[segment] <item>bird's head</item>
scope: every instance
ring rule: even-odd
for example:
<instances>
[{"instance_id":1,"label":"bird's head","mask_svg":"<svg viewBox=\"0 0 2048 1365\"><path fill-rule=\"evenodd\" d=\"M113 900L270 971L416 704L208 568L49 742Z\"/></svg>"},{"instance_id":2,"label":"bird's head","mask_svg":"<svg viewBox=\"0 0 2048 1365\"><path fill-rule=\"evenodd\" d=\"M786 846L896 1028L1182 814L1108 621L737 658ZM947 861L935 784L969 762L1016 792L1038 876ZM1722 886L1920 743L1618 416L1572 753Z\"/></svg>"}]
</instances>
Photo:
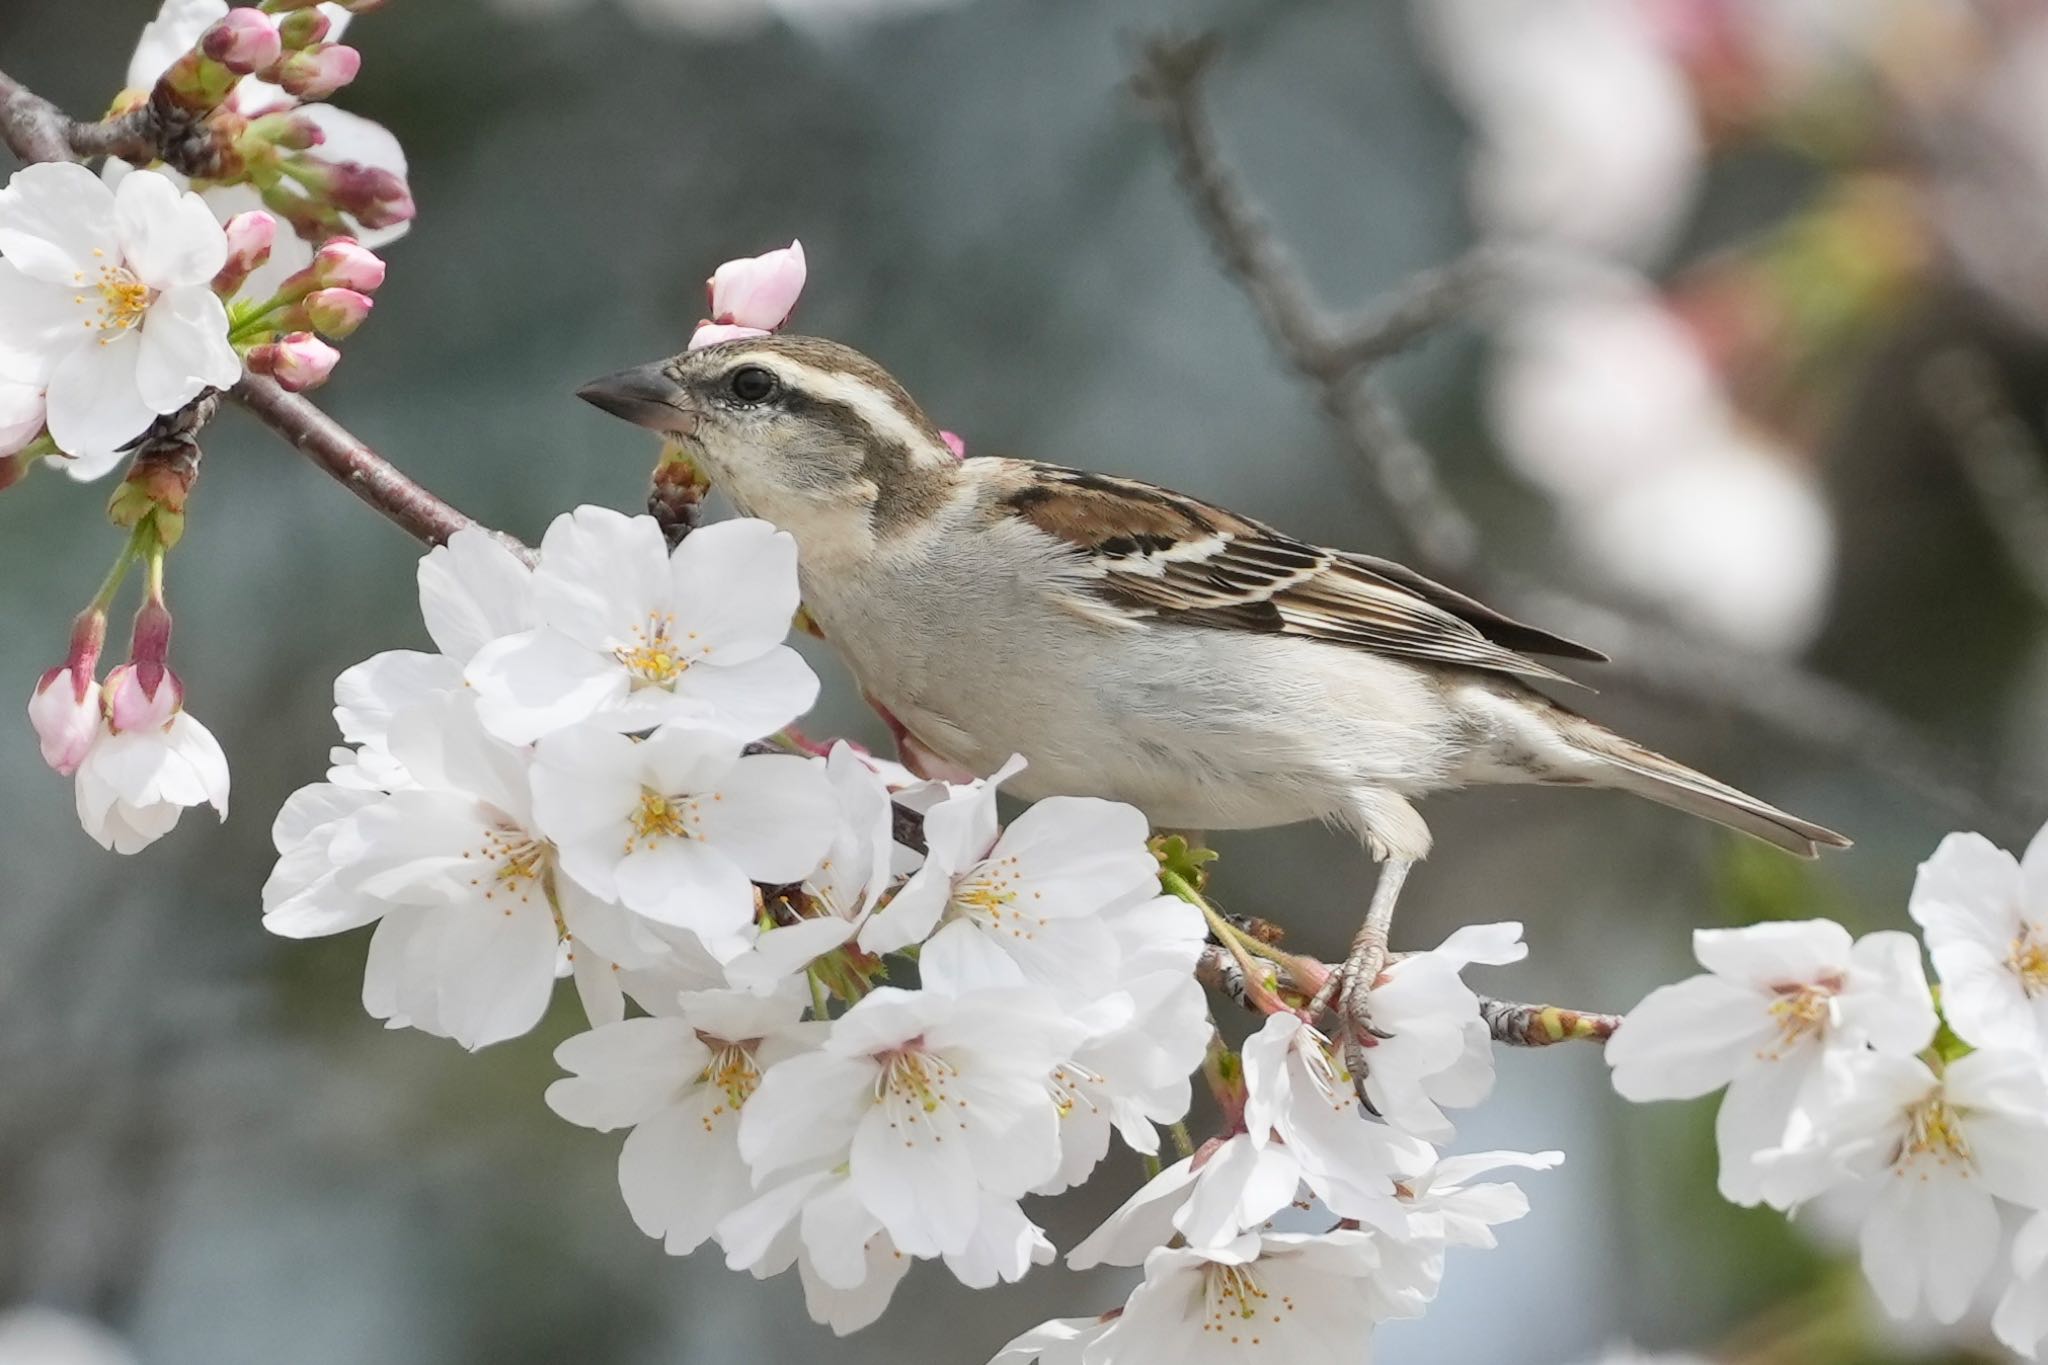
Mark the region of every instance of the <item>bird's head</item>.
<instances>
[{"instance_id":1,"label":"bird's head","mask_svg":"<svg viewBox=\"0 0 2048 1365\"><path fill-rule=\"evenodd\" d=\"M705 471L743 510L795 529L828 511L845 508L884 522L907 500L924 500L951 478L957 464L933 423L885 369L850 347L818 338L780 335L725 342L608 376L580 388L579 396L607 412L682 441Z\"/></svg>"}]
</instances>

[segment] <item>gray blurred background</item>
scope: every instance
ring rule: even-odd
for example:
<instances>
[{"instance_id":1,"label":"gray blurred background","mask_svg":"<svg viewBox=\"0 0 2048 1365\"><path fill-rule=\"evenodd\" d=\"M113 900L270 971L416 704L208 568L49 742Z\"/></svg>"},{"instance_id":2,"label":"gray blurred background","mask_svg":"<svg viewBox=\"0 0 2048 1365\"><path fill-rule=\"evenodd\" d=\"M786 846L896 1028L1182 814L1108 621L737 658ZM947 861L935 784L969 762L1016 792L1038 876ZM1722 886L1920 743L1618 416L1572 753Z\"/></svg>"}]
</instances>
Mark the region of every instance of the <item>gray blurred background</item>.
<instances>
[{"instance_id":1,"label":"gray blurred background","mask_svg":"<svg viewBox=\"0 0 2048 1365\"><path fill-rule=\"evenodd\" d=\"M584 501L638 508L652 454L645 438L572 399L579 381L680 348L702 309L701 279L722 260L802 238L813 269L799 324L879 357L971 451L1016 453L1162 480L1332 544L1399 554L1402 542L1302 384L1276 361L1185 210L1160 141L1121 88L1136 33L1214 25L1228 44L1215 95L1225 139L1323 290L1349 305L1470 244L1471 111L1448 96L1405 5L1348 0L984 0L824 27L775 19L719 33L609 6L519 16L472 0L411 0L358 22L366 75L341 101L390 125L408 146L421 216L323 405L422 480L483 521L535 540L552 514ZM0 1305L38 1301L107 1322L148 1362L976 1362L1038 1319L1111 1307L1125 1281L1046 1268L1004 1291L972 1293L920 1266L881 1325L842 1343L806 1320L794 1278L756 1284L706 1254L675 1261L635 1231L615 1190L616 1138L568 1127L541 1104L553 1045L580 1022L569 998L535 1035L476 1054L366 1018L357 999L367 934L300 944L269 938L257 918L272 813L326 765L333 675L376 650L425 644L411 593L416 548L243 416L222 414L170 582L191 709L218 732L234 767L234 814L221 827L199 814L141 857L118 861L86 840L24 724L0 725ZM1514 997L1620 1010L1687 969L1691 926L1828 913L1863 928L1902 925L1913 866L1946 830L1973 824L2017 847L2047 811L2048 728L2042 611L2004 560L1913 380L1928 349L1962 338L1992 361L2023 420L2038 427L2048 360L2029 321L1985 306L1935 241L1895 291L1785 385L1828 402L1745 408L1780 431L1834 530L1810 665L1865 691L1962 756L1947 778L1985 797L1973 813L1722 708L1613 687L1583 704L1656 746L1858 837L1856 850L1811 872L1624 797L1487 793L1436 802L1437 855L1411 880L1398 939L1422 947L1472 919L1526 920L1533 958L1482 983ZM1568 1363L1623 1339L1749 1361L1935 1359L1969 1342L1906 1344L1866 1327L1837 1251L1714 1197L1710 1105L1623 1107L1591 1048L1503 1055L1498 1096L1460 1121L1459 1149L1563 1147L1567 1166L1521 1180L1535 1207L1493 1253L1455 1252L1435 1311L1381 1334L1381 1361ZM1439 337L1391 371L1391 383L1487 535L1489 561L1603 595L1558 506L1501 462L1484 328ZM40 474L0 497L0 682L24 698L117 546L94 489ZM1655 279L1757 244L1837 180L1915 153L1714 129L1713 153L1676 236L1641 260ZM1308 949L1335 951L1370 889L1364 858L1344 837L1303 829L1220 838L1219 897L1286 922ZM8 0L0 9L0 66L78 114L110 99L152 0ZM1065 1248L1140 1181L1135 1160L1113 1157L1084 1193L1034 1209ZM812 732L884 738L829 657L814 652L829 692Z\"/></svg>"}]
</instances>

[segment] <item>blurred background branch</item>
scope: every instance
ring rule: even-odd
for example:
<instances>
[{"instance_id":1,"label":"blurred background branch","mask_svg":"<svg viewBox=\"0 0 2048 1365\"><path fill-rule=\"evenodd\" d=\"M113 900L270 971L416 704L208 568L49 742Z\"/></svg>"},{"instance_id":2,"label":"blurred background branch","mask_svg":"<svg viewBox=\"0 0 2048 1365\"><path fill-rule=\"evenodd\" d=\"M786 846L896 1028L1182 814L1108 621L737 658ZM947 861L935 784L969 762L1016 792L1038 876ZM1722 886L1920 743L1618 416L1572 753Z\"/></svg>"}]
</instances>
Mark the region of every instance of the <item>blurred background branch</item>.
<instances>
[{"instance_id":1,"label":"blurred background branch","mask_svg":"<svg viewBox=\"0 0 2048 1365\"><path fill-rule=\"evenodd\" d=\"M1912 723L1857 691L1786 660L1753 656L1541 586L1484 562L1480 529L1450 494L1429 451L1414 435L1374 366L1466 313L1503 269L1504 253L1482 247L1455 262L1425 272L1362 311L1365 321L1338 332L1262 208L1221 149L1204 103L1204 84L1221 52L1215 36L1189 38L1158 36L1140 44L1132 90L1169 137L1182 187L1224 270L1250 301L1273 345L1302 379L1315 387L1342 440L1375 473L1389 510L1422 570L1455 586L1497 596L1513 611L1612 653L1608 676L1658 695L1746 716L1817 749L1866 766L1987 829L2017 834L2037 827L2045 808L2040 793L2002 791L1982 765L1920 733ZM2025 527L2048 528L2048 492L2026 482L2011 423L1986 417L1987 385L1979 374L1944 408L1953 422L1969 421L1967 462L1987 501L2004 505L2008 537L2039 569L2048 570L2048 534L2029 539ZM1942 367L1946 379L1962 362L1951 356Z\"/></svg>"}]
</instances>

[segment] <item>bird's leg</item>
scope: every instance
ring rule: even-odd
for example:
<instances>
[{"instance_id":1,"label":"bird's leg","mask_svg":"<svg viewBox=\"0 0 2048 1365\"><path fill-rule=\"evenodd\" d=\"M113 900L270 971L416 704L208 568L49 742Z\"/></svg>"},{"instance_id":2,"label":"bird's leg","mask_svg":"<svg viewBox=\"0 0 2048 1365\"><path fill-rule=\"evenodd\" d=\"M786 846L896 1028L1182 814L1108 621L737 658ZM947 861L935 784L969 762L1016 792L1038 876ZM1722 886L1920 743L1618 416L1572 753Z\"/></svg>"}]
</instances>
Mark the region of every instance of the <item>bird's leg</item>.
<instances>
[{"instance_id":1,"label":"bird's leg","mask_svg":"<svg viewBox=\"0 0 2048 1365\"><path fill-rule=\"evenodd\" d=\"M1346 1064L1362 1097L1368 1067L1367 1050L1383 1035L1371 1025L1369 993L1387 964L1390 932L1395 905L1414 860L1390 858L1383 863L1365 920L1354 938L1345 961L1327 977L1308 1010L1311 1017L1319 1016L1324 1009L1334 1007L1336 1022L1333 1032L1342 1038Z\"/></svg>"}]
</instances>

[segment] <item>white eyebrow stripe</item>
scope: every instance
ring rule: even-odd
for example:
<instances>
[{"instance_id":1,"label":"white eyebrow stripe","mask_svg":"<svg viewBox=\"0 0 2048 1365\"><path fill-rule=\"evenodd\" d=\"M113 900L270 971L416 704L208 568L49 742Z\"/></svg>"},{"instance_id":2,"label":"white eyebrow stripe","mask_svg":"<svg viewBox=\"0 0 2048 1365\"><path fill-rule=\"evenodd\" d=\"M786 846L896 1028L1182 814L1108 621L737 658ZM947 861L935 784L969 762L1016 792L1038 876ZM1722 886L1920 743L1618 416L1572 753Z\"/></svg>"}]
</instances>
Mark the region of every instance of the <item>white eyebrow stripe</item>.
<instances>
[{"instance_id":1,"label":"white eyebrow stripe","mask_svg":"<svg viewBox=\"0 0 2048 1365\"><path fill-rule=\"evenodd\" d=\"M880 436L897 441L912 451L930 452L940 445L885 396L872 387L842 373L824 370L786 356L772 353L761 353L761 362L776 370L791 384L821 399L843 404L854 411ZM942 452L950 462L950 452Z\"/></svg>"}]
</instances>

